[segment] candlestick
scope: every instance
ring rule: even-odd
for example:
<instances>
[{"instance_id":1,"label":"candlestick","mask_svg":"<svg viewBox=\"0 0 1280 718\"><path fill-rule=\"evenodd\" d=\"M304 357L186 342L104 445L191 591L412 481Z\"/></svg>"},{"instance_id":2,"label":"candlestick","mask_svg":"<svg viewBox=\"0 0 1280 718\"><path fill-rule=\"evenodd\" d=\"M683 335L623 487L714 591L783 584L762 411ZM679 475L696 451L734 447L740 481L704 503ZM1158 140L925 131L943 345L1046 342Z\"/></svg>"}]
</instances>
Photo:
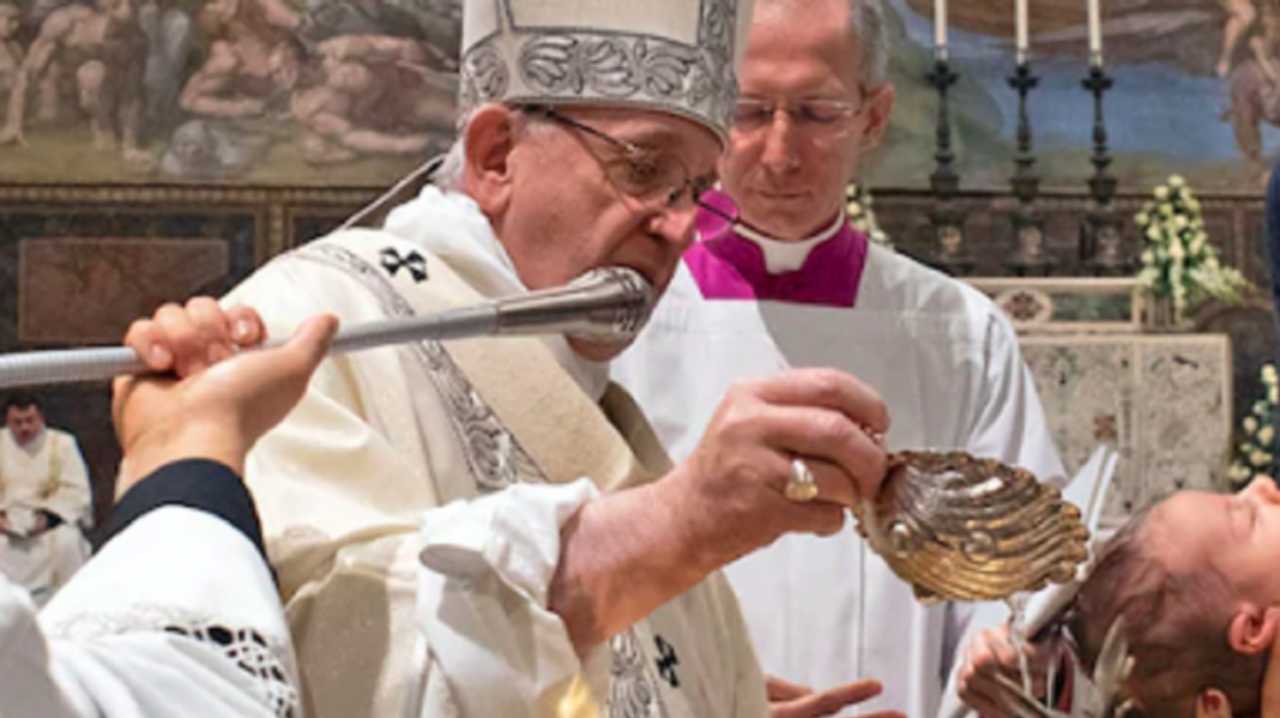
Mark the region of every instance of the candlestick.
<instances>
[{"instance_id":1,"label":"candlestick","mask_svg":"<svg viewBox=\"0 0 1280 718\"><path fill-rule=\"evenodd\" d=\"M1087 0L1090 62L1092 66L1099 67L1103 64L1102 47L1102 31L1101 14L1099 0Z\"/></svg>"},{"instance_id":2,"label":"candlestick","mask_svg":"<svg viewBox=\"0 0 1280 718\"><path fill-rule=\"evenodd\" d=\"M1133 258L1124 246L1120 223L1111 204L1117 185L1117 180L1107 172L1112 159L1108 149L1108 139L1103 108L1104 93L1113 87L1113 80L1106 75L1101 65L1094 65L1081 85L1094 95L1093 147L1091 160L1096 172L1088 181L1092 202L1084 225L1081 229L1080 258L1092 272L1102 275L1112 274L1121 275L1132 273Z\"/></svg>"},{"instance_id":3,"label":"candlestick","mask_svg":"<svg viewBox=\"0 0 1280 718\"><path fill-rule=\"evenodd\" d=\"M944 60L936 62L933 68L925 77L936 90L939 98L937 122L935 136L936 148L935 152L936 168L931 177L931 185L936 194L948 196L955 194L958 189L959 180L954 168L954 156L951 143L951 130L949 118L949 88L958 81L958 75L950 69L949 63Z\"/></svg>"},{"instance_id":4,"label":"candlestick","mask_svg":"<svg viewBox=\"0 0 1280 718\"><path fill-rule=\"evenodd\" d=\"M1012 217L1016 247L1006 266L1018 276L1050 274L1057 261L1047 251L1044 240L1043 223L1036 210L1035 204L1038 193L1040 179L1035 169L1036 158L1032 150L1032 130L1027 109L1029 92L1038 86L1039 79L1032 74L1029 64L1023 61L1017 67L1013 76L1008 78L1008 82L1019 94L1017 149L1015 156L1015 172L1010 184L1019 203Z\"/></svg>"},{"instance_id":5,"label":"candlestick","mask_svg":"<svg viewBox=\"0 0 1280 718\"><path fill-rule=\"evenodd\" d=\"M953 197L958 192L959 178L954 168L954 155L952 150L948 97L949 88L958 81L958 75L951 70L946 58L938 60L925 78L937 89L939 100L936 133L935 170L929 179L934 195L934 206L929 216L934 229L936 245L929 263L953 275L964 275L972 272L975 262L965 246L963 233L964 213L953 207Z\"/></svg>"}]
</instances>

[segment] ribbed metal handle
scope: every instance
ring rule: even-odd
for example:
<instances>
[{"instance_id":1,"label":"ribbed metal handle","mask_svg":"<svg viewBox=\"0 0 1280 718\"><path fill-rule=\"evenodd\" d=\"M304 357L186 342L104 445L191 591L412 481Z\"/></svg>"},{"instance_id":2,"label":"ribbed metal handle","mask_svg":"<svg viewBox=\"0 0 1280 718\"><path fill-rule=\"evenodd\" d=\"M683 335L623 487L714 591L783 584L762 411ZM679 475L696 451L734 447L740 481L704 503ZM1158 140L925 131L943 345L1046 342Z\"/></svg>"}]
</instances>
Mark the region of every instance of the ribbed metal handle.
<instances>
[{"instance_id":1,"label":"ribbed metal handle","mask_svg":"<svg viewBox=\"0 0 1280 718\"><path fill-rule=\"evenodd\" d=\"M0 388L11 388L47 384L107 380L118 375L143 373L148 370L133 350L127 347L94 348L32 352L0 356Z\"/></svg>"},{"instance_id":2,"label":"ribbed metal handle","mask_svg":"<svg viewBox=\"0 0 1280 718\"><path fill-rule=\"evenodd\" d=\"M654 300L654 291L642 276L628 268L612 267L590 271L569 285L486 302L475 306L448 310L430 316L370 322L343 327L330 347L330 355L413 341L446 340L495 335L528 335L562 333L609 341L628 341L645 323ZM0 356L0 389L49 384L108 380L116 376L148 373L146 366L129 347L104 347L19 353ZM266 342L262 348L274 348L287 340L281 338Z\"/></svg>"},{"instance_id":3,"label":"ribbed metal handle","mask_svg":"<svg viewBox=\"0 0 1280 718\"><path fill-rule=\"evenodd\" d=\"M20 353L0 356L0 389L60 383L104 381L120 375L148 374L148 369L130 347L102 347ZM498 325L498 311L492 304L453 310L425 317L371 322L354 325L340 331L331 344L329 355L340 354L392 344L431 339L444 340L494 334ZM281 338L265 342L260 349L279 347L288 340Z\"/></svg>"}]
</instances>

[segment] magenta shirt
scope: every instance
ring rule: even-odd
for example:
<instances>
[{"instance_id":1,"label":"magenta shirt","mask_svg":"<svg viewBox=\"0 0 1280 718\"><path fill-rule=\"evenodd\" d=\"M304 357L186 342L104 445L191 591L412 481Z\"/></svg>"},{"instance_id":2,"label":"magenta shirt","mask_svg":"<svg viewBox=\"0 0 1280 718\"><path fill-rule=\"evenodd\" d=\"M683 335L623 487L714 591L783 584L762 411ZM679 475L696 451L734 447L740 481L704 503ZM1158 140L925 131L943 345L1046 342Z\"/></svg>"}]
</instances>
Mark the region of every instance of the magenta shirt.
<instances>
[{"instance_id":1,"label":"magenta shirt","mask_svg":"<svg viewBox=\"0 0 1280 718\"><path fill-rule=\"evenodd\" d=\"M847 222L829 239L813 247L802 266L798 270L772 274L767 272L763 250L753 241L739 235L726 219L701 209L697 218L698 240L683 256L705 299L745 300L767 300L844 307L854 307L868 251L868 239ZM723 193L713 191L705 194L701 199L736 218L739 212L731 199Z\"/></svg>"}]
</instances>

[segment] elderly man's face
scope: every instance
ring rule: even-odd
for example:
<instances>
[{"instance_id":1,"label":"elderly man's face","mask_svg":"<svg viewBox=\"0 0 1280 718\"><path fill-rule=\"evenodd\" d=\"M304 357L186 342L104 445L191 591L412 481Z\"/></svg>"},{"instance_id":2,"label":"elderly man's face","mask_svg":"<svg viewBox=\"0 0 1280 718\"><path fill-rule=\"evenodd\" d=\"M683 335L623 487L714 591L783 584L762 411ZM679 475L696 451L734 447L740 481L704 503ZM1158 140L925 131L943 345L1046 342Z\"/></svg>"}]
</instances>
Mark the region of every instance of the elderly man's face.
<instances>
[{"instance_id":1,"label":"elderly man's face","mask_svg":"<svg viewBox=\"0 0 1280 718\"><path fill-rule=\"evenodd\" d=\"M45 425L43 417L39 407L34 405L26 407L11 406L6 413L6 426L16 443L20 446L24 446L39 436Z\"/></svg>"},{"instance_id":2,"label":"elderly man's face","mask_svg":"<svg viewBox=\"0 0 1280 718\"><path fill-rule=\"evenodd\" d=\"M882 135L893 100L892 86L862 87L861 49L847 29L848 0L819 0L800 11L786 3L758 4L740 75L742 99L790 110L775 112L760 125L737 121L720 168L723 187L734 199L748 223L780 239L802 239L830 223L842 206L847 182L855 175L862 153L876 144ZM834 123L808 122L803 111L805 100L845 107L850 111Z\"/></svg>"},{"instance_id":3,"label":"elderly man's face","mask_svg":"<svg viewBox=\"0 0 1280 718\"><path fill-rule=\"evenodd\" d=\"M692 239L695 208L686 195L674 208L659 202L637 200L616 183L618 169L630 166L616 145L573 126L525 116L504 163L509 178L500 207L486 209L524 284L533 290L563 284L590 269L611 265L629 266L644 275L661 292L669 284L680 256ZM722 143L706 127L666 113L592 108L563 110L564 115L595 130L643 149L658 164L677 162L690 178L713 178ZM595 360L609 359L625 346L593 346L574 340L578 353Z\"/></svg>"}]
</instances>

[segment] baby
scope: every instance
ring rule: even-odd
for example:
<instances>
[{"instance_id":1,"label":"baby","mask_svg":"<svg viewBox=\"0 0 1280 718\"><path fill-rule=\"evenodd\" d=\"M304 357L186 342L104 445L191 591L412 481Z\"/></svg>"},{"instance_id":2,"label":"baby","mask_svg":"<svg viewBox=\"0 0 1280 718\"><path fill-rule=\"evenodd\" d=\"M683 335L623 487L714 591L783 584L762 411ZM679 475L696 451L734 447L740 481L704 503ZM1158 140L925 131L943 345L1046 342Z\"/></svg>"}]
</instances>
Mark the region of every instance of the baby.
<instances>
[{"instance_id":1,"label":"baby","mask_svg":"<svg viewBox=\"0 0 1280 718\"><path fill-rule=\"evenodd\" d=\"M1105 544L1078 594L1056 619L1055 626L1063 628L1079 668L1088 676L1093 672L1105 635L1119 617L1135 666L1122 687L1131 708L1115 717L1227 718L1231 716L1280 716L1263 712L1263 682L1272 645L1280 641L1280 489L1272 480L1262 477L1235 495L1182 491L1137 515ZM998 696L1007 689L996 682L995 673L1016 674L1017 656L1008 646L1007 628L986 632L972 643L960 679L960 696L984 716L1003 715ZM1033 653L1047 662L1054 653L1044 645L1056 641L1059 632L1050 630ZM1280 703L1280 687L1270 689L1266 700ZM1270 680L1280 685L1279 668Z\"/></svg>"}]
</instances>

